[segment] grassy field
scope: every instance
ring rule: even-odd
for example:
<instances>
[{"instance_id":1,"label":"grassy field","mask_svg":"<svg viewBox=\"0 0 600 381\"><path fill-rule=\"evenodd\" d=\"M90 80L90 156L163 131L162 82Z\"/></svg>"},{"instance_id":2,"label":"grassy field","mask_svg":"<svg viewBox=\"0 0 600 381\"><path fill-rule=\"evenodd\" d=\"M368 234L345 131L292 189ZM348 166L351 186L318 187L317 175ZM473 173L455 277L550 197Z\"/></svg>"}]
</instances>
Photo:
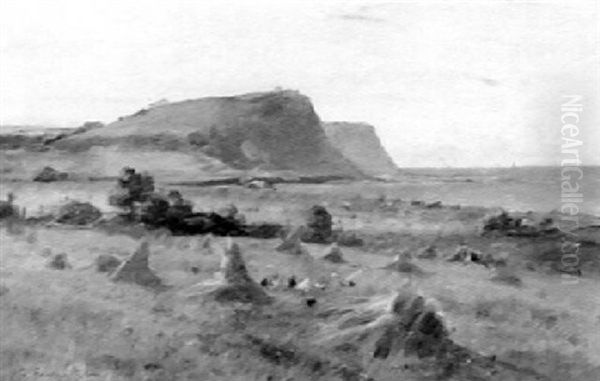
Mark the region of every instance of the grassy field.
<instances>
[{"instance_id":1,"label":"grassy field","mask_svg":"<svg viewBox=\"0 0 600 381\"><path fill-rule=\"evenodd\" d=\"M235 303L216 303L207 293L218 274L225 238L211 237L211 248L204 247L205 236L174 237L164 232L141 229L109 231L100 227L80 229L54 225L25 224L5 225L0 229L0 315L0 380L438 380L596 380L600 378L600 282L597 244L581 247L583 275L575 284L567 284L551 265L559 259L559 242L512 237L481 237L481 220L494 210L481 207L456 207L426 208L395 199L387 186L367 185L355 185L342 184L322 186L286 186L279 189L253 191L237 187L183 188L183 193L201 210L216 209L234 202L249 221L264 221L295 225L302 223L305 211L316 202L327 205L337 227L356 232L366 243L361 247L342 247L346 263L336 264L323 261L324 245L306 244L311 257L299 257L274 250L281 240L237 238L251 275L257 282L266 277L309 279L327 286L303 291L276 285L265 289L275 302L264 306ZM373 359L375 322L385 318L388 304L399 289L409 289L421 294L442 315L452 341L472 352L472 357L450 369L436 359L418 359L397 351L385 360ZM144 241L150 243L150 266L169 288L161 293L131 284L112 282L107 275L96 271L95 258L104 253L125 259ZM66 197L88 200L102 207L108 217L112 211L103 202L110 183L62 185L63 189L23 182L11 184L17 192L17 201L33 211L49 212ZM522 280L520 284L493 280L498 271L471 263L449 263L443 258L455 252L461 243L506 260L510 274ZM438 258L411 260L422 272L405 273L383 269L399 253L415 253L429 245L436 245ZM61 271L47 267L49 259L58 253L66 254L71 267ZM318 303L308 308L306 298L315 297ZM342 285L342 279L353 279L355 286Z\"/></svg>"}]
</instances>

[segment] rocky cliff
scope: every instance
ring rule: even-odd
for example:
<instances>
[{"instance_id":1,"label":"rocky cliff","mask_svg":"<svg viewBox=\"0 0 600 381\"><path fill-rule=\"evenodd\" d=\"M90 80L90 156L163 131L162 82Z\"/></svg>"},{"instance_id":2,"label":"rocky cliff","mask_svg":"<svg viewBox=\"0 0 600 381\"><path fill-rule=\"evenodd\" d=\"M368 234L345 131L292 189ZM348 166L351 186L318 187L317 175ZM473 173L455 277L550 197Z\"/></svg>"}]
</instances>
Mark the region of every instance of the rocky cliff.
<instances>
[{"instance_id":1,"label":"rocky cliff","mask_svg":"<svg viewBox=\"0 0 600 381\"><path fill-rule=\"evenodd\" d=\"M377 135L373 126L365 123L335 122L322 123L328 138L333 145L362 172L368 175L375 176L392 176L396 174L398 169L382 145Z\"/></svg>"},{"instance_id":2,"label":"rocky cliff","mask_svg":"<svg viewBox=\"0 0 600 381\"><path fill-rule=\"evenodd\" d=\"M141 110L132 115L124 117L102 128L94 129L57 141L53 147L66 151L79 152L102 148L124 152L155 152L163 156L169 152L183 153L194 158L216 160L235 170L289 171L302 175L337 175L360 177L363 173L330 143L308 97L294 91L286 90L226 97L215 97L164 104Z\"/></svg>"}]
</instances>

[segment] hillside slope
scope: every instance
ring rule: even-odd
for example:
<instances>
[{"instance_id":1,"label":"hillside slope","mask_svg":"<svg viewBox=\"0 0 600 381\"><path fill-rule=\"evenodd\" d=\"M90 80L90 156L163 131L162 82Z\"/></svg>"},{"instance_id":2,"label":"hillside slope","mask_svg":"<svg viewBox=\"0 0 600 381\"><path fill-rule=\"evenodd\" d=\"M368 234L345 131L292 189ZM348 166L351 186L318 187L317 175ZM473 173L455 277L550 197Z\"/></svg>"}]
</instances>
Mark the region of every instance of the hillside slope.
<instances>
[{"instance_id":1,"label":"hillside slope","mask_svg":"<svg viewBox=\"0 0 600 381\"><path fill-rule=\"evenodd\" d=\"M335 147L364 173L372 176L393 175L397 173L398 169L385 150L376 134L374 127L365 123L337 122L328 122L322 124L328 138Z\"/></svg>"},{"instance_id":2,"label":"hillside slope","mask_svg":"<svg viewBox=\"0 0 600 381\"><path fill-rule=\"evenodd\" d=\"M199 159L206 158L216 159L233 169L247 170L254 169L268 172L287 171L303 175L339 175L360 177L362 173L329 142L309 98L295 91L286 90L226 97L212 97L167 104L141 110L131 116L123 117L105 127L74 135L55 143L56 148L73 152L87 151L93 148L105 147L130 152L154 152L164 154L170 151L187 154Z\"/></svg>"}]
</instances>

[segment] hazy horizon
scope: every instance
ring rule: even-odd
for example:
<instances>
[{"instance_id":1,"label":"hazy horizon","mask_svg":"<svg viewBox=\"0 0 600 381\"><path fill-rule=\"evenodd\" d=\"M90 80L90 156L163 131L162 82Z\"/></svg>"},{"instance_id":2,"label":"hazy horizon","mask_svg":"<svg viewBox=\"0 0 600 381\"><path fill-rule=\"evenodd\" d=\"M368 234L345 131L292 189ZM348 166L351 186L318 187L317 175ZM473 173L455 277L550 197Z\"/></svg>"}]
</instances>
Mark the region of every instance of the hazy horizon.
<instances>
[{"instance_id":1,"label":"hazy horizon","mask_svg":"<svg viewBox=\"0 0 600 381\"><path fill-rule=\"evenodd\" d=\"M6 0L0 3L0 124L72 127L92 119L108 123L162 98L172 101L272 90L277 87L296 89L310 97L322 121L361 121L373 125L389 154L400 167L431 168L508 167L514 162L520 166L554 166L560 162L560 106L564 95L579 94L584 97L580 123L582 146L579 151L584 165L600 165L600 120L598 3L593 1L454 1L395 2L351 1L224 2L148 1L142 6L136 1L106 1L101 3L67 0L50 2Z\"/></svg>"}]
</instances>

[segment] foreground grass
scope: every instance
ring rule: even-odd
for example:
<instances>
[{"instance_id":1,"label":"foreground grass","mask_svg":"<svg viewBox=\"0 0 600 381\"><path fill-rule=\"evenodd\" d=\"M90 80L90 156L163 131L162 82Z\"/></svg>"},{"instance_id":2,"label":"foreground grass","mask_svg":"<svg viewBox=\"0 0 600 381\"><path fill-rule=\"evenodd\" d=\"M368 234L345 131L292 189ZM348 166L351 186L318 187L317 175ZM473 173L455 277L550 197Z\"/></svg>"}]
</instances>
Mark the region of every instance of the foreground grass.
<instances>
[{"instance_id":1,"label":"foreground grass","mask_svg":"<svg viewBox=\"0 0 600 381\"><path fill-rule=\"evenodd\" d=\"M414 260L427 274L423 276L382 270L395 253L390 247L411 247L404 232L392 240L394 244L343 249L347 264L330 264L320 259L324 246L307 245L314 259L302 259L274 251L277 240L238 239L251 273L256 280L269 276L308 278L330 284L327 288L306 294L283 287L268 289L276 303L262 308L238 304L219 304L207 298L200 283L212 279L219 266L218 248L224 239L212 238L214 251L202 248L203 237L174 237L149 233L137 238L91 230L67 230L63 228L25 227L16 233L1 229L0 277L4 290L0 299L1 380L269 380L336 380L380 380L473 379L520 380L537 379L560 380L596 380L600 370L600 304L597 279L587 277L574 286L565 286L557 276L515 270L524 283L519 287L490 281L494 274L482 266L446 263L442 260ZM380 315L393 292L408 283L423 294L442 311L454 342L484 356L495 356L495 365L477 366L464 363L457 372L442 373L435 362L420 361L397 354L384 361L373 359L371 341L345 342L350 329L360 329L346 323L363 311ZM94 259L101 254L112 254L123 259L138 247L141 238L150 241L150 265L171 289L160 294L134 285L114 283L94 269ZM73 268L61 271L45 267L50 255L65 253ZM353 278L356 287L341 287L334 279ZM318 303L313 308L304 304L307 296L317 297Z\"/></svg>"}]
</instances>

